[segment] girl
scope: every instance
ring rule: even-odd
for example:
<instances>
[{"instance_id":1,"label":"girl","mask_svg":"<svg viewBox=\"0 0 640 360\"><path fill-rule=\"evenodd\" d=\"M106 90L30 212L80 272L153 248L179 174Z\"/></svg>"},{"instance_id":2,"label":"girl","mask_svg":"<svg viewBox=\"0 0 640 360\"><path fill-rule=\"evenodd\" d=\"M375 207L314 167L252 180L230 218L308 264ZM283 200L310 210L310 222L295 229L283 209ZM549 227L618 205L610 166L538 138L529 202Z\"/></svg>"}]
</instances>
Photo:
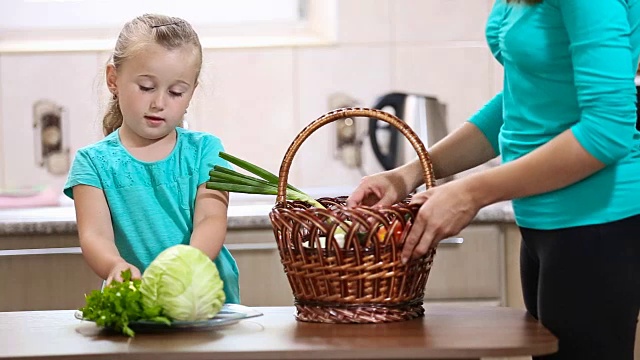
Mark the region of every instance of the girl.
<instances>
[{"instance_id":1,"label":"girl","mask_svg":"<svg viewBox=\"0 0 640 360\"><path fill-rule=\"evenodd\" d=\"M430 149L436 177L443 178L476 166L500 154L503 165L434 188L414 196L413 201L422 204L416 221L405 243L403 254L405 260L421 256L442 239L456 234L471 221L481 207L500 201L513 199L514 212L523 237L521 249L521 275L526 308L559 338L559 353L543 359L601 359L632 360L636 327L640 303L640 240L636 232L640 227L640 134L636 129L636 93L634 81L640 50L640 2L636 0L496 0L486 28L489 47L504 69L504 89L468 122ZM387 205L400 200L420 184L422 169L417 161L396 169L365 178L347 201L350 206L380 204Z\"/></svg>"},{"instance_id":2,"label":"girl","mask_svg":"<svg viewBox=\"0 0 640 360\"><path fill-rule=\"evenodd\" d=\"M222 278L227 302L239 304L238 271L235 261L223 244L226 234L228 193L206 190L204 184L208 179L208 172L215 165L230 166L217 155L224 149L219 139L209 134L186 130L180 126L197 84L202 62L202 49L197 35L187 22L179 18L148 14L136 18L125 25L118 38L112 58L106 69L106 83L113 97L103 121L105 139L77 151L64 191L66 195L74 199L80 243L84 257L92 269L108 283L115 279L121 281L120 273L128 268L137 278L162 250L177 244L189 244L201 250L214 260Z\"/></svg>"}]
</instances>

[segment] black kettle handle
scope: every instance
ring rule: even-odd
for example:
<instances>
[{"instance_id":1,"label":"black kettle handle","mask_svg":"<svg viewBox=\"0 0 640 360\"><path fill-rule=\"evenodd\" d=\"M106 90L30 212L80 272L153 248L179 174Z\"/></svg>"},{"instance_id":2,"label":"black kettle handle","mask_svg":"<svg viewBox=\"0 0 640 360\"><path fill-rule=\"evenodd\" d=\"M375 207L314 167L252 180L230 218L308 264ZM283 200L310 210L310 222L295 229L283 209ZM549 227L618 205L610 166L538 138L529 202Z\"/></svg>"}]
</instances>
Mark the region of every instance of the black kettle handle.
<instances>
[{"instance_id":1,"label":"black kettle handle","mask_svg":"<svg viewBox=\"0 0 640 360\"><path fill-rule=\"evenodd\" d=\"M399 139L400 135L397 129L384 122L371 117L369 120L369 136L372 148L376 157L385 170L390 170L396 167L399 145ZM396 117L403 119L404 115L404 109L403 105L407 96L405 93L389 93L379 98L373 108L380 109L389 106L393 108ZM388 153L384 154L381 150L376 135L378 131L389 131L389 148Z\"/></svg>"}]
</instances>

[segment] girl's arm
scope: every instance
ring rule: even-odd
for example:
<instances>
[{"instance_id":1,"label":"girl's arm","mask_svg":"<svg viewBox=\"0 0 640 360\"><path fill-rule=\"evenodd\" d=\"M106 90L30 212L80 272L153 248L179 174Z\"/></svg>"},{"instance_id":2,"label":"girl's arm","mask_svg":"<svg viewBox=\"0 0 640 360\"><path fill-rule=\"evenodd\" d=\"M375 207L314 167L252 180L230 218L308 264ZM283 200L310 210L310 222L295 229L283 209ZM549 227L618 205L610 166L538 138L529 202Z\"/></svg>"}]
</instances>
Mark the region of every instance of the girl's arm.
<instances>
[{"instance_id":1,"label":"girl's arm","mask_svg":"<svg viewBox=\"0 0 640 360\"><path fill-rule=\"evenodd\" d=\"M85 185L75 185L73 189L73 193L80 244L84 259L98 276L110 283L112 279L121 280L120 272L128 268L132 269L132 277L139 278L140 274L139 270L125 261L120 255L115 245L110 212L103 191L96 187Z\"/></svg>"},{"instance_id":2,"label":"girl's arm","mask_svg":"<svg viewBox=\"0 0 640 360\"><path fill-rule=\"evenodd\" d=\"M195 208L193 224L193 230L190 241L190 245L200 249L212 259L217 257L223 245L226 236L227 224L228 192L214 191L206 189L205 184L203 184L198 187L195 203Z\"/></svg>"}]
</instances>

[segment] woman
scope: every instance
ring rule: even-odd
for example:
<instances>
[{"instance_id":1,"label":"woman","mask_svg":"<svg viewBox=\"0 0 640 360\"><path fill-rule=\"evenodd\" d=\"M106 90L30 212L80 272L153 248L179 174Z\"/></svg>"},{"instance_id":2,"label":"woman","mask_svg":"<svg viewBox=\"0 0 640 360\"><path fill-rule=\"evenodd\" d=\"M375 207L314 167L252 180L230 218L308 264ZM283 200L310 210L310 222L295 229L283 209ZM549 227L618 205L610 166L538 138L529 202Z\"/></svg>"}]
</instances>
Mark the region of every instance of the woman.
<instances>
[{"instance_id":1,"label":"woman","mask_svg":"<svg viewBox=\"0 0 640 360\"><path fill-rule=\"evenodd\" d=\"M502 165L416 194L411 201L423 204L403 250L403 260L408 261L421 256L443 239L456 234L469 224L480 208L499 201L512 200L517 223L522 232L521 275L526 308L559 338L559 353L538 359L632 359L640 299L640 237L635 233L640 227L640 134L636 129L636 92L634 82L640 48L640 5L637 0L530 0L522 1L497 0L487 22L486 35L491 52L504 67L504 90L492 99L466 123L430 149L436 177L444 178L481 164L498 155L502 157ZM348 205L386 205L401 200L421 183L422 170L416 161L399 168L364 178L348 201Z\"/></svg>"}]
</instances>

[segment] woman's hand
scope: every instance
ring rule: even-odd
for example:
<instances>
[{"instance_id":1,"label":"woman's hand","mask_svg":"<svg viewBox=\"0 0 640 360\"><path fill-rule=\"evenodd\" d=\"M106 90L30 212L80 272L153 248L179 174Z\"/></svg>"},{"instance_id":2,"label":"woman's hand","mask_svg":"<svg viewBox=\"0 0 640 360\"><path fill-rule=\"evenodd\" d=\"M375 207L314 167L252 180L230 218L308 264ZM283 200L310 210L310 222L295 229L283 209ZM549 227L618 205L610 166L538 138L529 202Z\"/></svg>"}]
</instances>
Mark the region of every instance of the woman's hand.
<instances>
[{"instance_id":1,"label":"woman's hand","mask_svg":"<svg viewBox=\"0 0 640 360\"><path fill-rule=\"evenodd\" d=\"M482 206L475 200L464 179L453 181L427 190L412 196L411 204L422 204L410 231L406 239L402 254L402 260L405 264L410 259L418 258L427 253L429 249L436 246L441 240L458 234L462 229L468 225Z\"/></svg>"},{"instance_id":2,"label":"woman's hand","mask_svg":"<svg viewBox=\"0 0 640 360\"><path fill-rule=\"evenodd\" d=\"M123 261L115 264L110 271L108 276L106 280L106 285L110 284L114 280L121 282L123 281L121 274L124 270L130 269L131 273L131 279L137 279L141 278L141 274L138 268L128 263L123 260Z\"/></svg>"},{"instance_id":3,"label":"woman's hand","mask_svg":"<svg viewBox=\"0 0 640 360\"><path fill-rule=\"evenodd\" d=\"M388 206L398 202L405 198L412 189L408 189L404 179L402 175L392 170L379 173L363 177L360 183L351 195L347 198L347 207L354 207L359 205L372 206Z\"/></svg>"}]
</instances>

